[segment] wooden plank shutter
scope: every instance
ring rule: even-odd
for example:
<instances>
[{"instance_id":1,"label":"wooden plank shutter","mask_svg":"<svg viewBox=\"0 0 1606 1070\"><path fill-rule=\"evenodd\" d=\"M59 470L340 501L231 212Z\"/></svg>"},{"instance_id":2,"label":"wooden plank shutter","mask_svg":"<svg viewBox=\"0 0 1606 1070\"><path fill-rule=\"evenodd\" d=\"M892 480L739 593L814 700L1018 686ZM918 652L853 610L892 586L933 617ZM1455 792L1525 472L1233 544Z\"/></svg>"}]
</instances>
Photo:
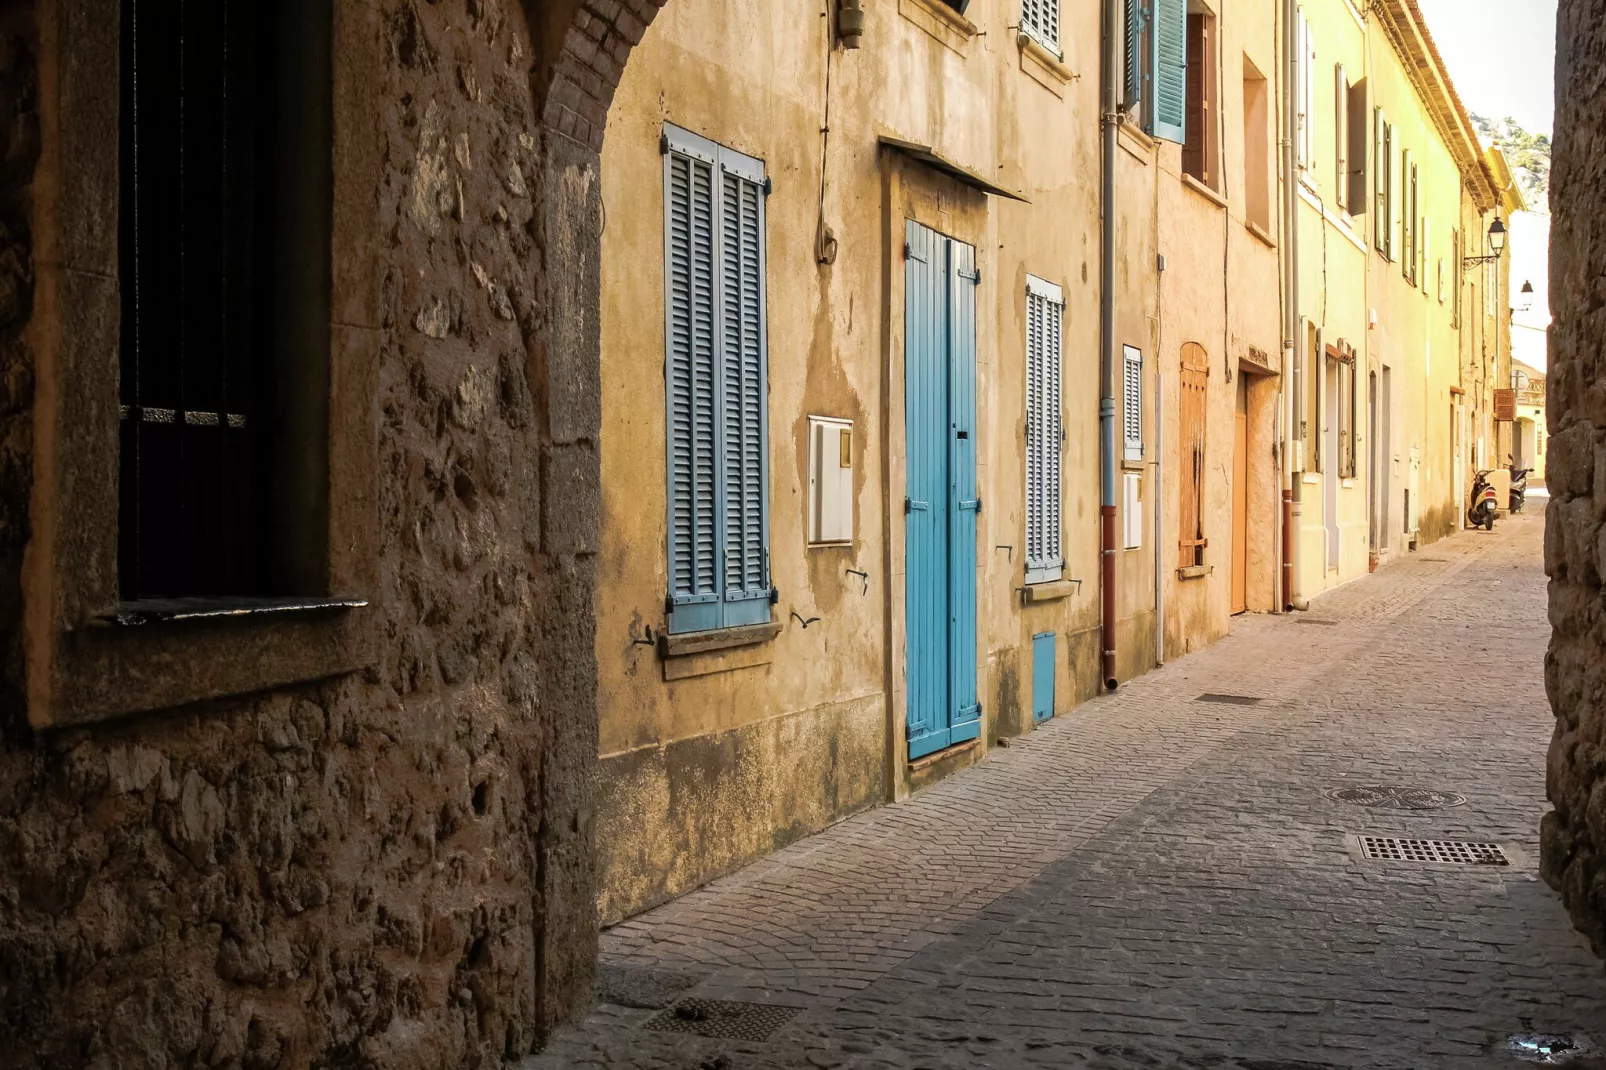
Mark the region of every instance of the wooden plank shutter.
<instances>
[{"instance_id":1,"label":"wooden plank shutter","mask_svg":"<svg viewBox=\"0 0 1606 1070\"><path fill-rule=\"evenodd\" d=\"M1383 186L1385 239L1385 255L1390 260L1395 260L1397 256L1396 200L1395 161L1394 157L1395 149L1393 129L1392 124L1385 124L1383 130L1384 160Z\"/></svg>"},{"instance_id":2,"label":"wooden plank shutter","mask_svg":"<svg viewBox=\"0 0 1606 1070\"><path fill-rule=\"evenodd\" d=\"M1183 170L1208 185L1213 185L1214 178L1209 172L1207 146L1210 119L1207 87L1211 71L1207 70L1206 25L1203 15L1191 14L1187 18L1186 78L1186 109L1185 138L1183 150Z\"/></svg>"},{"instance_id":3,"label":"wooden plank shutter","mask_svg":"<svg viewBox=\"0 0 1606 1070\"><path fill-rule=\"evenodd\" d=\"M765 354L764 305L764 198L760 174L749 173L721 155L722 406L721 422L724 535L724 596L727 603L724 626L761 622L767 619L770 588L767 559Z\"/></svg>"},{"instance_id":4,"label":"wooden plank shutter","mask_svg":"<svg viewBox=\"0 0 1606 1070\"><path fill-rule=\"evenodd\" d=\"M1206 352L1200 344L1190 342L1183 346L1180 373L1178 463L1180 490L1179 513L1179 567L1186 568L1202 564L1204 550L1208 543L1204 533L1202 495L1206 469L1206 390L1208 378L1208 361Z\"/></svg>"},{"instance_id":5,"label":"wooden plank shutter","mask_svg":"<svg viewBox=\"0 0 1606 1070\"><path fill-rule=\"evenodd\" d=\"M1186 0L1154 0L1153 65L1154 99L1153 120L1151 132L1155 137L1179 144L1186 144L1187 88L1187 23Z\"/></svg>"},{"instance_id":6,"label":"wooden plank shutter","mask_svg":"<svg viewBox=\"0 0 1606 1070\"><path fill-rule=\"evenodd\" d=\"M669 597L672 629L691 630L718 626L720 594L716 574L716 488L715 317L716 303L715 250L715 160L711 154L671 151L666 155L665 182L666 228L666 364Z\"/></svg>"},{"instance_id":7,"label":"wooden plank shutter","mask_svg":"<svg viewBox=\"0 0 1606 1070\"><path fill-rule=\"evenodd\" d=\"M1349 102L1350 90L1344 66L1340 63L1336 67L1335 96L1335 201L1341 209L1349 210L1350 159L1349 152Z\"/></svg>"},{"instance_id":8,"label":"wooden plank shutter","mask_svg":"<svg viewBox=\"0 0 1606 1070\"><path fill-rule=\"evenodd\" d=\"M1313 33L1307 18L1301 12L1300 23L1303 67L1301 85L1304 121L1301 133L1301 140L1304 147L1304 167L1313 170L1316 166L1315 110L1316 98L1316 54Z\"/></svg>"},{"instance_id":9,"label":"wooden plank shutter","mask_svg":"<svg viewBox=\"0 0 1606 1070\"><path fill-rule=\"evenodd\" d=\"M1029 276L1027 298L1027 439L1026 532L1027 583L1037 583L1059 579L1063 569L1062 528L1063 443L1062 348L1063 322L1063 298L1059 287Z\"/></svg>"},{"instance_id":10,"label":"wooden plank shutter","mask_svg":"<svg viewBox=\"0 0 1606 1070\"><path fill-rule=\"evenodd\" d=\"M1127 461L1141 461L1144 455L1142 405L1142 353L1135 346L1124 346L1123 416L1124 456Z\"/></svg>"},{"instance_id":11,"label":"wooden plank shutter","mask_svg":"<svg viewBox=\"0 0 1606 1070\"><path fill-rule=\"evenodd\" d=\"M1403 276L1414 285L1416 272L1415 193L1415 170L1409 150L1401 150L1401 198L1402 202L1401 225L1401 263Z\"/></svg>"}]
</instances>

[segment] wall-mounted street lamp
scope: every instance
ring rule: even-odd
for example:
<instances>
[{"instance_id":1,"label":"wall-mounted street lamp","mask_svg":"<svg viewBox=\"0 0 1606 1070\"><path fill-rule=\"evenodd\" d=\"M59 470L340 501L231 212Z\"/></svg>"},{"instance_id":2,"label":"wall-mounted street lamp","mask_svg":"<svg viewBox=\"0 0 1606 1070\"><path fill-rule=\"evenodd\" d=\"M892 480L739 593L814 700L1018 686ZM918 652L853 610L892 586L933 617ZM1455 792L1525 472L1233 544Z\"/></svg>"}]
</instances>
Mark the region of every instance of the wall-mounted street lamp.
<instances>
[{"instance_id":1,"label":"wall-mounted street lamp","mask_svg":"<svg viewBox=\"0 0 1606 1070\"><path fill-rule=\"evenodd\" d=\"M1500 259L1505 248L1507 236L1507 229L1503 221L1497 216L1490 226L1487 237L1489 247L1492 251L1491 255L1476 257L1469 257L1464 259L1464 267L1469 268L1495 262Z\"/></svg>"},{"instance_id":2,"label":"wall-mounted street lamp","mask_svg":"<svg viewBox=\"0 0 1606 1070\"><path fill-rule=\"evenodd\" d=\"M1535 291L1531 281L1525 281L1521 288L1517 302L1513 307L1513 311L1517 313L1526 313L1532 310L1535 299Z\"/></svg>"}]
</instances>

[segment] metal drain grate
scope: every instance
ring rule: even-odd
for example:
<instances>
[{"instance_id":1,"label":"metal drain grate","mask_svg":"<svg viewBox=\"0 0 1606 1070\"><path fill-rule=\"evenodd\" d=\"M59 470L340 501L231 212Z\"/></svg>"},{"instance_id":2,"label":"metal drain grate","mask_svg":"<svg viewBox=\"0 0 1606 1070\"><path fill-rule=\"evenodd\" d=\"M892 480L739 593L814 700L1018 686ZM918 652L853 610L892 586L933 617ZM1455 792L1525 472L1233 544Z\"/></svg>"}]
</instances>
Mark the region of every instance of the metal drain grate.
<instances>
[{"instance_id":1,"label":"metal drain grate","mask_svg":"<svg viewBox=\"0 0 1606 1070\"><path fill-rule=\"evenodd\" d=\"M1197 697L1195 702L1247 706L1259 705L1264 699L1259 697L1224 694L1207 693Z\"/></svg>"},{"instance_id":2,"label":"metal drain grate","mask_svg":"<svg viewBox=\"0 0 1606 1070\"><path fill-rule=\"evenodd\" d=\"M1379 860L1439 864L1505 867L1511 864L1499 845L1488 843L1384 837L1360 836L1358 840L1364 857Z\"/></svg>"},{"instance_id":3,"label":"metal drain grate","mask_svg":"<svg viewBox=\"0 0 1606 1070\"><path fill-rule=\"evenodd\" d=\"M1466 804L1465 797L1452 792L1393 786L1369 785L1365 786L1348 786L1327 791L1325 796L1334 801L1375 808L1411 811L1424 811L1456 807Z\"/></svg>"},{"instance_id":4,"label":"metal drain grate","mask_svg":"<svg viewBox=\"0 0 1606 1070\"><path fill-rule=\"evenodd\" d=\"M643 1028L656 1031L682 1033L717 1039L764 1041L799 1013L801 1008L704 999L687 999L653 1017L644 1024Z\"/></svg>"},{"instance_id":5,"label":"metal drain grate","mask_svg":"<svg viewBox=\"0 0 1606 1070\"><path fill-rule=\"evenodd\" d=\"M1316 618L1301 617L1296 619L1296 624L1335 627L1340 623L1336 620Z\"/></svg>"}]
</instances>

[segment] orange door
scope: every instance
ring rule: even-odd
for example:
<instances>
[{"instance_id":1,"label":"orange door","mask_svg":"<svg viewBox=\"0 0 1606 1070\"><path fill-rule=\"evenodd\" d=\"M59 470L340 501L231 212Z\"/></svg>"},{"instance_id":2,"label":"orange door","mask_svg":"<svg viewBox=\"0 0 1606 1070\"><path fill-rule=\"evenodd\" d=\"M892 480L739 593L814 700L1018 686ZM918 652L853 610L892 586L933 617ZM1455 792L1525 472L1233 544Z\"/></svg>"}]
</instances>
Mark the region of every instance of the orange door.
<instances>
[{"instance_id":1,"label":"orange door","mask_svg":"<svg viewBox=\"0 0 1606 1070\"><path fill-rule=\"evenodd\" d=\"M1234 460L1232 491L1232 509L1231 612L1236 615L1247 610L1247 524L1248 466L1247 380L1240 372L1235 421Z\"/></svg>"}]
</instances>

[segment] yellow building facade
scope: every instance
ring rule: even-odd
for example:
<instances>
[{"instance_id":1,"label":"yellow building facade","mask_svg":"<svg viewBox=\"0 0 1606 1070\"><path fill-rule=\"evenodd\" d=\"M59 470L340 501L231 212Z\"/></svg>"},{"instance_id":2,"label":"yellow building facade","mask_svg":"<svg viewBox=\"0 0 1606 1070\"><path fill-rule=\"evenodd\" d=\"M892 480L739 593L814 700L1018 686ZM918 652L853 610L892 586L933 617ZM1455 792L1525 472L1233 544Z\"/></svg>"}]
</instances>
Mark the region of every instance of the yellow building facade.
<instances>
[{"instance_id":1,"label":"yellow building facade","mask_svg":"<svg viewBox=\"0 0 1606 1070\"><path fill-rule=\"evenodd\" d=\"M1413 1L1381 0L1363 12L1346 0L1308 0L1300 9L1297 166L1299 331L1292 379L1291 460L1296 534L1294 596L1296 604L1458 529L1464 495L1458 436L1464 418L1462 280L1475 220L1497 208L1496 190L1482 149Z\"/></svg>"},{"instance_id":2,"label":"yellow building facade","mask_svg":"<svg viewBox=\"0 0 1606 1070\"><path fill-rule=\"evenodd\" d=\"M601 769L596 822L605 921L629 916L866 808L901 799L1108 689L1227 634L1236 613L1281 611L1455 528L1465 478L1453 436L1469 428L1464 237L1500 209L1492 176L1411 0L1378 0L1363 14L1344 0L1309 0L1299 12L1292 80L1282 4L1165 0L1087 6L1043 0L910 0L808 7L715 0L666 6L633 53L610 112L603 150L603 522L597 612Z\"/></svg>"}]
</instances>

